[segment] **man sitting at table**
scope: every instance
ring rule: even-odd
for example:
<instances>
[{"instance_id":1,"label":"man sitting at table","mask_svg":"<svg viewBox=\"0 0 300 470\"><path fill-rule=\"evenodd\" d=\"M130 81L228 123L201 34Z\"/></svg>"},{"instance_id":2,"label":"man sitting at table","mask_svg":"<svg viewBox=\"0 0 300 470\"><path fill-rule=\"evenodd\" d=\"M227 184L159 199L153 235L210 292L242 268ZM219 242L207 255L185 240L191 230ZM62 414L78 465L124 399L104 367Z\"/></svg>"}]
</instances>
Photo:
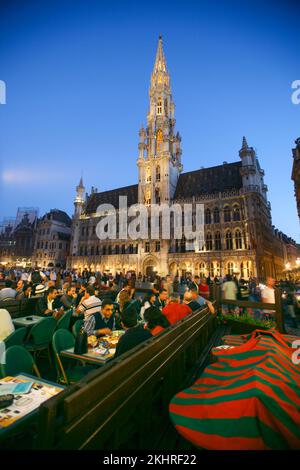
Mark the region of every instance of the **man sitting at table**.
<instances>
[{"instance_id":1,"label":"man sitting at table","mask_svg":"<svg viewBox=\"0 0 300 470\"><path fill-rule=\"evenodd\" d=\"M95 288L92 286L87 286L84 295L81 300L76 310L77 315L78 314L84 314L84 317L87 317L95 313L100 312L102 302L101 301L95 294Z\"/></svg>"},{"instance_id":2,"label":"man sitting at table","mask_svg":"<svg viewBox=\"0 0 300 470\"><path fill-rule=\"evenodd\" d=\"M64 309L64 310L68 310L75 306L77 297L76 291L76 287L72 285L69 285L67 288L66 293L62 295L61 299L60 300Z\"/></svg>"},{"instance_id":3,"label":"man sitting at table","mask_svg":"<svg viewBox=\"0 0 300 470\"><path fill-rule=\"evenodd\" d=\"M173 293L170 297L168 301L168 304L163 308L162 312L165 317L166 317L170 324L173 324L179 321L184 318L191 313L192 313L192 309L187 305L183 304L180 303L180 295L177 293Z\"/></svg>"},{"instance_id":4,"label":"man sitting at table","mask_svg":"<svg viewBox=\"0 0 300 470\"><path fill-rule=\"evenodd\" d=\"M56 318L60 316L63 312L60 300L56 297L58 293L56 287L50 287L46 292L44 296L39 299L36 305L36 314L40 316L52 316Z\"/></svg>"},{"instance_id":5,"label":"man sitting at table","mask_svg":"<svg viewBox=\"0 0 300 470\"><path fill-rule=\"evenodd\" d=\"M126 352L130 350L146 340L152 338L152 336L149 330L138 324L137 313L133 306L129 306L125 308L121 314L121 326L126 330L119 340L114 357L117 357Z\"/></svg>"},{"instance_id":6,"label":"man sitting at table","mask_svg":"<svg viewBox=\"0 0 300 470\"><path fill-rule=\"evenodd\" d=\"M116 326L116 321L114 311L114 306L112 300L107 298L102 301L101 309L89 315L85 315L84 324L84 329L89 337L92 335L97 336L110 335ZM92 287L88 287L87 290L91 288Z\"/></svg>"}]
</instances>

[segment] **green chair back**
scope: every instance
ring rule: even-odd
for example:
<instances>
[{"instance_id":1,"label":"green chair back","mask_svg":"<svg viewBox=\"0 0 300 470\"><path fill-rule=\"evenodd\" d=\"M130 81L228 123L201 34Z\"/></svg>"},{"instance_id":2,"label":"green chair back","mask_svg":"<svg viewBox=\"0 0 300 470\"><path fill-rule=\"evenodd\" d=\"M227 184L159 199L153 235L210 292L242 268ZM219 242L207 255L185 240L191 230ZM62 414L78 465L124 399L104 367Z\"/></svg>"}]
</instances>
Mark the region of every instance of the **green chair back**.
<instances>
[{"instance_id":1,"label":"green chair back","mask_svg":"<svg viewBox=\"0 0 300 470\"><path fill-rule=\"evenodd\" d=\"M19 328L12 333L6 338L4 340L5 346L7 350L10 346L23 345L27 330L25 327L21 327L23 328Z\"/></svg>"},{"instance_id":2,"label":"green chair back","mask_svg":"<svg viewBox=\"0 0 300 470\"><path fill-rule=\"evenodd\" d=\"M83 320L77 320L74 324L72 328L72 332L75 338L76 338L77 335L81 327L83 326L84 322Z\"/></svg>"},{"instance_id":3,"label":"green chair back","mask_svg":"<svg viewBox=\"0 0 300 470\"><path fill-rule=\"evenodd\" d=\"M2 377L9 376L14 376L23 373L32 374L33 370L39 378L40 376L39 372L31 354L23 347L18 345L16 345L8 348L3 354L0 361L0 369Z\"/></svg>"},{"instance_id":4,"label":"green chair back","mask_svg":"<svg viewBox=\"0 0 300 470\"><path fill-rule=\"evenodd\" d=\"M54 334L52 339L52 343L53 349L56 354L60 354L61 351L65 349L70 349L68 348L74 347L75 341L75 339L71 332L68 331L64 329L58 329Z\"/></svg>"},{"instance_id":5,"label":"green chair back","mask_svg":"<svg viewBox=\"0 0 300 470\"><path fill-rule=\"evenodd\" d=\"M70 309L69 310L65 312L61 318L57 321L56 330L60 329L64 329L69 330L70 324L71 319L73 311L74 310Z\"/></svg>"},{"instance_id":6,"label":"green chair back","mask_svg":"<svg viewBox=\"0 0 300 470\"><path fill-rule=\"evenodd\" d=\"M73 335L68 330L62 329L58 329L54 334L52 340L52 346L53 348L58 380L62 373L63 381L65 383L69 383L67 375L66 370L70 364L70 360L60 357L60 352L65 349L69 349L73 347L75 343L75 339Z\"/></svg>"},{"instance_id":7,"label":"green chair back","mask_svg":"<svg viewBox=\"0 0 300 470\"><path fill-rule=\"evenodd\" d=\"M56 320L52 317L48 317L41 320L35 325L32 327L29 335L29 339L36 345L41 345L50 343L57 324Z\"/></svg>"}]
</instances>

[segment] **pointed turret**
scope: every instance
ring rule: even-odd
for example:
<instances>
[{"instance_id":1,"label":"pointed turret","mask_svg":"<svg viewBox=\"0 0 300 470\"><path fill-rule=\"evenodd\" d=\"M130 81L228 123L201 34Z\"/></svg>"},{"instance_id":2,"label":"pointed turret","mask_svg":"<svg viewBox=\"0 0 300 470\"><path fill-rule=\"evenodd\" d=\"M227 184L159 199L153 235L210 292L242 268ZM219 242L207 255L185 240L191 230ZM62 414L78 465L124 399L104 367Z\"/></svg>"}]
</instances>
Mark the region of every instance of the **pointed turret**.
<instances>
[{"instance_id":1,"label":"pointed turret","mask_svg":"<svg viewBox=\"0 0 300 470\"><path fill-rule=\"evenodd\" d=\"M248 147L247 141L245 136L243 136L242 145L242 149L247 149Z\"/></svg>"},{"instance_id":2,"label":"pointed turret","mask_svg":"<svg viewBox=\"0 0 300 470\"><path fill-rule=\"evenodd\" d=\"M85 200L84 196L85 188L83 184L83 179L81 175L80 181L77 187L76 188L76 197L74 201L75 211L75 215L80 215L82 211L82 210Z\"/></svg>"}]
</instances>

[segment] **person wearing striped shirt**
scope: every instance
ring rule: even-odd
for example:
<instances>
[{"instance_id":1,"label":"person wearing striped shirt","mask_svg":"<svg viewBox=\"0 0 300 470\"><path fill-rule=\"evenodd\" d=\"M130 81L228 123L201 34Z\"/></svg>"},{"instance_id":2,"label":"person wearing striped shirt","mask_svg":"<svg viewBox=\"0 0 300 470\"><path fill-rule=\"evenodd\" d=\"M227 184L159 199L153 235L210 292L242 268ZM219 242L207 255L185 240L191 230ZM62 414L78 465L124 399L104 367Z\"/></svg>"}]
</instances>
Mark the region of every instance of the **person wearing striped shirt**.
<instances>
[{"instance_id":1,"label":"person wearing striped shirt","mask_svg":"<svg viewBox=\"0 0 300 470\"><path fill-rule=\"evenodd\" d=\"M95 313L100 311L102 302L99 298L95 296L95 288L92 286L87 286L85 293L80 302L76 310L77 315L78 314L83 314L85 319L86 318Z\"/></svg>"}]
</instances>

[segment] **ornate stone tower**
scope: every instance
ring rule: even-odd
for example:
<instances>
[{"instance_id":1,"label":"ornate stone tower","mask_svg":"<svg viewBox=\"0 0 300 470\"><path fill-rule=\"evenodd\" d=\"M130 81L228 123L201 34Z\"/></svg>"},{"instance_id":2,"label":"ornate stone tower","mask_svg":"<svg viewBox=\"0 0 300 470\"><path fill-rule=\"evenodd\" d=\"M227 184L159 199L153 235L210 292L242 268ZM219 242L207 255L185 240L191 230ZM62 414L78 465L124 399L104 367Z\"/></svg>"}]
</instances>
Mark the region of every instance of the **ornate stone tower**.
<instances>
[{"instance_id":1,"label":"ornate stone tower","mask_svg":"<svg viewBox=\"0 0 300 470\"><path fill-rule=\"evenodd\" d=\"M84 197L85 189L83 183L82 176L79 183L79 184L76 188L76 196L74 200L74 213L72 223L72 230L71 243L70 252L71 256L76 256L78 249L78 242L80 229L80 225L79 220L83 210L85 202L85 195Z\"/></svg>"},{"instance_id":2,"label":"ornate stone tower","mask_svg":"<svg viewBox=\"0 0 300 470\"><path fill-rule=\"evenodd\" d=\"M240 157L242 162L241 172L243 180L243 186L246 190L250 190L259 192L263 196L265 201L267 202L267 193L268 189L266 184L264 184L264 170L260 168L260 165L254 149L248 146L247 141L243 136L242 147L239 152Z\"/></svg>"},{"instance_id":3,"label":"ornate stone tower","mask_svg":"<svg viewBox=\"0 0 300 470\"><path fill-rule=\"evenodd\" d=\"M182 152L180 147L181 139L179 133L175 134L174 104L170 86L170 78L166 67L166 63L163 50L162 38L160 35L154 68L152 73L149 93L150 99L150 108L147 117L147 125L146 130L142 127L139 133L139 156L137 163L139 170L139 203L147 204L154 203L170 203L175 191L179 174L182 170L181 157Z\"/></svg>"}]
</instances>

